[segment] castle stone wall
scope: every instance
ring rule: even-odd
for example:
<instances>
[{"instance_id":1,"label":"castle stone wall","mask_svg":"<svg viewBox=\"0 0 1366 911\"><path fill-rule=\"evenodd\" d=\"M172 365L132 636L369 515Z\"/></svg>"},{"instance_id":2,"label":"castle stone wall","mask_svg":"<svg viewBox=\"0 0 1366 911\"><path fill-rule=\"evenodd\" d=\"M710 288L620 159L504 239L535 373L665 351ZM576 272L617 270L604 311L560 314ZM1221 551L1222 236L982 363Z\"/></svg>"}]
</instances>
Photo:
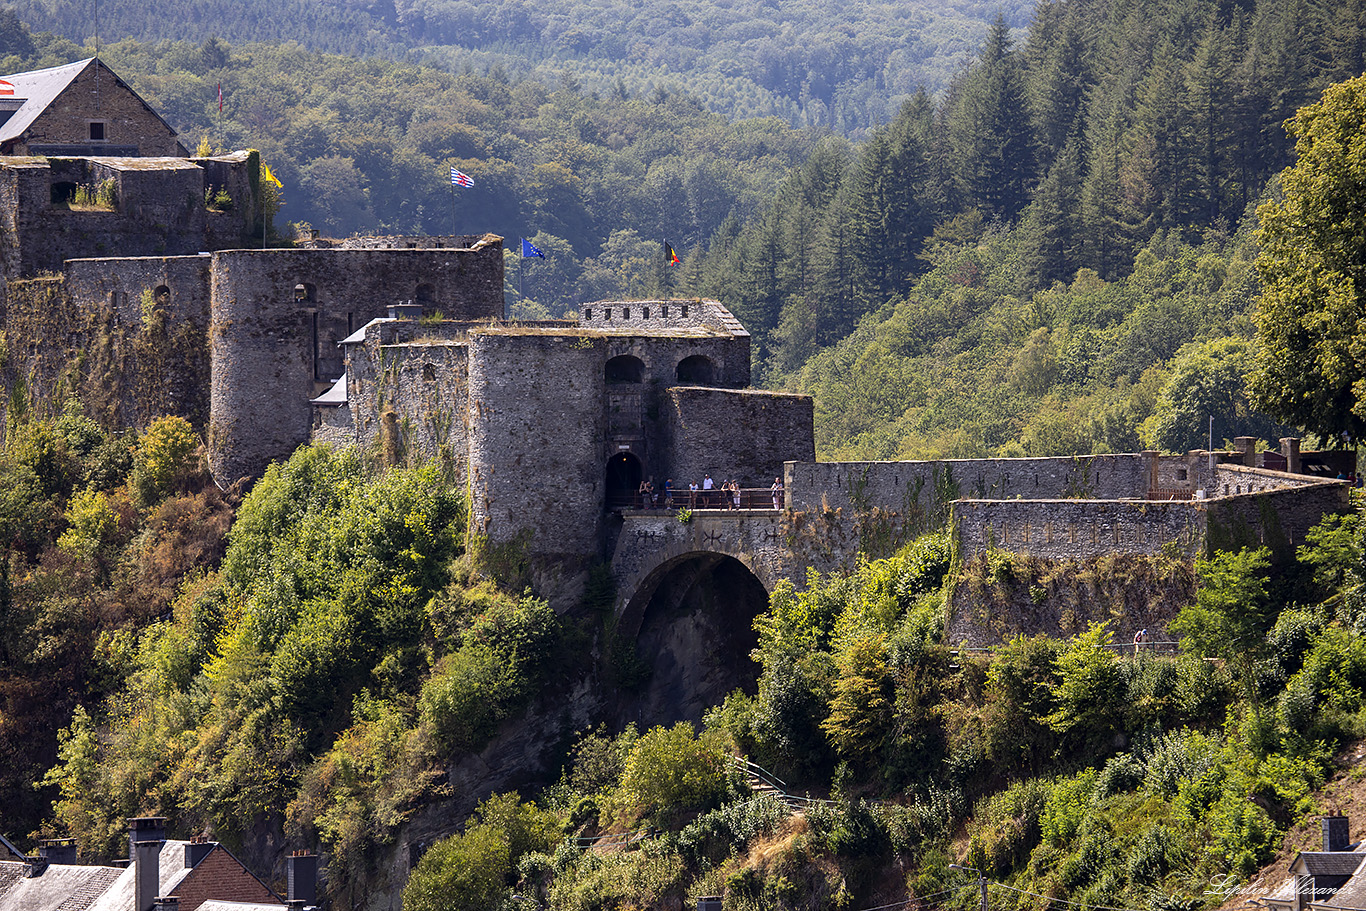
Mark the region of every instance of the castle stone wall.
<instances>
[{"instance_id":1,"label":"castle stone wall","mask_svg":"<svg viewBox=\"0 0 1366 911\"><path fill-rule=\"evenodd\" d=\"M1295 548L1304 543L1306 532L1321 522L1325 516L1349 511L1349 483L1305 478L1308 483L1295 483L1273 489L1218 498L1208 502L1208 550L1227 550L1266 545L1280 561L1293 557ZM1254 469L1243 469L1240 474L1278 474ZM1288 480L1301 481L1297 476L1282 476Z\"/></svg>"},{"instance_id":2,"label":"castle stone wall","mask_svg":"<svg viewBox=\"0 0 1366 911\"><path fill-rule=\"evenodd\" d=\"M490 544L526 549L538 574L538 588L559 605L573 597L589 565L600 554L606 464L602 454L605 342L602 338L489 329L469 335L470 488L473 531L487 536Z\"/></svg>"},{"instance_id":3,"label":"castle stone wall","mask_svg":"<svg viewBox=\"0 0 1366 911\"><path fill-rule=\"evenodd\" d=\"M1172 546L1192 557L1203 543L1206 514L1204 504L1186 501L1003 500L963 500L954 504L952 513L961 552L966 559L993 548L1049 559L1090 558L1112 553L1152 555Z\"/></svg>"},{"instance_id":4,"label":"castle stone wall","mask_svg":"<svg viewBox=\"0 0 1366 911\"><path fill-rule=\"evenodd\" d=\"M1143 498L1148 490L1150 465L1141 454L1107 455L1048 458L880 462L798 463L787 466L787 490L789 507L801 511L828 510L858 511L876 508L908 518L947 514L947 504L956 499L1102 499Z\"/></svg>"},{"instance_id":5,"label":"castle stone wall","mask_svg":"<svg viewBox=\"0 0 1366 911\"><path fill-rule=\"evenodd\" d=\"M209 317L208 286L209 258L191 257L70 261L65 278L22 280L8 283L3 325L10 355L10 384L22 380L31 399L41 408L59 409L68 396L79 398L90 416L110 428L142 428L166 413L183 416L202 429L207 423L210 375L207 335ZM143 309L143 291L149 292L147 310Z\"/></svg>"},{"instance_id":6,"label":"castle stone wall","mask_svg":"<svg viewBox=\"0 0 1366 911\"><path fill-rule=\"evenodd\" d=\"M744 487L770 487L774 478L782 475L785 460L814 461L813 402L809 396L767 392L696 387L674 387L667 390L667 419L664 448L663 473L656 472L656 487L660 487L667 476L675 479L675 487L686 489L689 481L700 483L706 472L719 481L736 477Z\"/></svg>"},{"instance_id":7,"label":"castle stone wall","mask_svg":"<svg viewBox=\"0 0 1366 911\"><path fill-rule=\"evenodd\" d=\"M433 307L459 319L494 318L502 309L502 263L500 243L494 238L475 250L240 250L219 252L213 255L211 348L214 370L210 410L210 465L216 477L225 483L244 476L257 477L271 460L284 458L308 440L313 418L310 399L341 375L342 361L337 344L354 330L387 313L391 303L419 297L431 300Z\"/></svg>"},{"instance_id":8,"label":"castle stone wall","mask_svg":"<svg viewBox=\"0 0 1366 911\"><path fill-rule=\"evenodd\" d=\"M255 198L251 188L248 152L208 159L160 158L0 158L0 202L7 218L4 261L5 275L14 278L61 270L64 260L109 254L118 257L190 255L203 251L242 246L250 231ZM95 187L105 181L113 181L117 202L114 210L78 211L52 203L53 189L59 185ZM205 192L207 188L224 189L234 202L230 211L212 211L205 207Z\"/></svg>"}]
</instances>

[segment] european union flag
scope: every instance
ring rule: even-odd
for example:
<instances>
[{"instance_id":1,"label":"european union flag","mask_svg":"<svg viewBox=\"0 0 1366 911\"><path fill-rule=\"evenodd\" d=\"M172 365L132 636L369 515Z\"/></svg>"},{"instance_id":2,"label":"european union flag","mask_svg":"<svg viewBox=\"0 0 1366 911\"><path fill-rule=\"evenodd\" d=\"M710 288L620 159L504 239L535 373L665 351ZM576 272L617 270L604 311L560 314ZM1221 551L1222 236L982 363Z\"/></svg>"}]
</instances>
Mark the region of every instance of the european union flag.
<instances>
[{"instance_id":1,"label":"european union flag","mask_svg":"<svg viewBox=\"0 0 1366 911\"><path fill-rule=\"evenodd\" d=\"M545 254L539 249L524 238L522 241L521 256L524 258L535 257L545 259Z\"/></svg>"}]
</instances>

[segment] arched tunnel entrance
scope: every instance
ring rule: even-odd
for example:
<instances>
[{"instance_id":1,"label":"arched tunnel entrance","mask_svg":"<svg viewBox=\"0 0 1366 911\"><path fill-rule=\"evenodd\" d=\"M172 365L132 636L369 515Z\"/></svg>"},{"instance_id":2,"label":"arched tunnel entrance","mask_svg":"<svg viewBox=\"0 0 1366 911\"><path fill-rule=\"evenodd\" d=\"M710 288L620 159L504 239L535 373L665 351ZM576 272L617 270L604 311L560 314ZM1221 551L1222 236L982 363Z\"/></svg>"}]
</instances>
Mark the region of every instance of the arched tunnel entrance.
<instances>
[{"instance_id":1,"label":"arched tunnel entrance","mask_svg":"<svg viewBox=\"0 0 1366 911\"><path fill-rule=\"evenodd\" d=\"M699 723L707 710L737 688L753 694L760 668L749 656L758 643L752 622L768 605L768 594L760 580L738 559L721 553L699 552L678 557L659 567L637 591L622 616L617 630L622 637L634 637L637 657L649 673L634 691L620 694L619 723L636 722L641 728L684 720Z\"/></svg>"}]
</instances>

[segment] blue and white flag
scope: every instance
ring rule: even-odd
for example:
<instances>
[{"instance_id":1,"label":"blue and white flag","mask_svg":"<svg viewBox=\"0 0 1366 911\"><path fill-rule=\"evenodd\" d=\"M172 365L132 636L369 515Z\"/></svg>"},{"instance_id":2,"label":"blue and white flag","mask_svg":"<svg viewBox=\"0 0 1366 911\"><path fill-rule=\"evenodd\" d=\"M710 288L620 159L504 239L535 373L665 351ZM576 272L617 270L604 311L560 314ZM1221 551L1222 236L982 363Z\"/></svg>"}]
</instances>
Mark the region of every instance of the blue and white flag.
<instances>
[{"instance_id":1,"label":"blue and white flag","mask_svg":"<svg viewBox=\"0 0 1366 911\"><path fill-rule=\"evenodd\" d=\"M539 249L524 238L522 239L521 256L524 258L535 257L545 259L545 254Z\"/></svg>"},{"instance_id":2,"label":"blue and white flag","mask_svg":"<svg viewBox=\"0 0 1366 911\"><path fill-rule=\"evenodd\" d=\"M451 182L452 186L465 187L473 187L473 182L471 177L452 166L450 169Z\"/></svg>"}]
</instances>

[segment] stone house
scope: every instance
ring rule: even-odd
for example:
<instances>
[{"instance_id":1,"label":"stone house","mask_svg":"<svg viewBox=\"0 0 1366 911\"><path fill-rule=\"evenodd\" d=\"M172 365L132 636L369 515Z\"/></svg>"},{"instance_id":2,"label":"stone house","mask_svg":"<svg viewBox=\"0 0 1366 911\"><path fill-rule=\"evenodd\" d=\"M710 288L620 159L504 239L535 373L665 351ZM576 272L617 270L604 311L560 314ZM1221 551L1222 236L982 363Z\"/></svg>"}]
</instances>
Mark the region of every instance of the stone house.
<instances>
[{"instance_id":1,"label":"stone house","mask_svg":"<svg viewBox=\"0 0 1366 911\"><path fill-rule=\"evenodd\" d=\"M186 157L189 151L178 141L176 131L115 73L96 57L57 67L8 75L0 79L0 156L28 156Z\"/></svg>"},{"instance_id":2,"label":"stone house","mask_svg":"<svg viewBox=\"0 0 1366 911\"><path fill-rule=\"evenodd\" d=\"M1343 911L1362 908L1362 900L1366 898L1366 854L1361 843L1351 843L1349 818L1341 816L1326 816L1322 818L1323 848L1319 851L1300 851L1291 862L1286 880L1260 903L1275 911Z\"/></svg>"}]
</instances>

